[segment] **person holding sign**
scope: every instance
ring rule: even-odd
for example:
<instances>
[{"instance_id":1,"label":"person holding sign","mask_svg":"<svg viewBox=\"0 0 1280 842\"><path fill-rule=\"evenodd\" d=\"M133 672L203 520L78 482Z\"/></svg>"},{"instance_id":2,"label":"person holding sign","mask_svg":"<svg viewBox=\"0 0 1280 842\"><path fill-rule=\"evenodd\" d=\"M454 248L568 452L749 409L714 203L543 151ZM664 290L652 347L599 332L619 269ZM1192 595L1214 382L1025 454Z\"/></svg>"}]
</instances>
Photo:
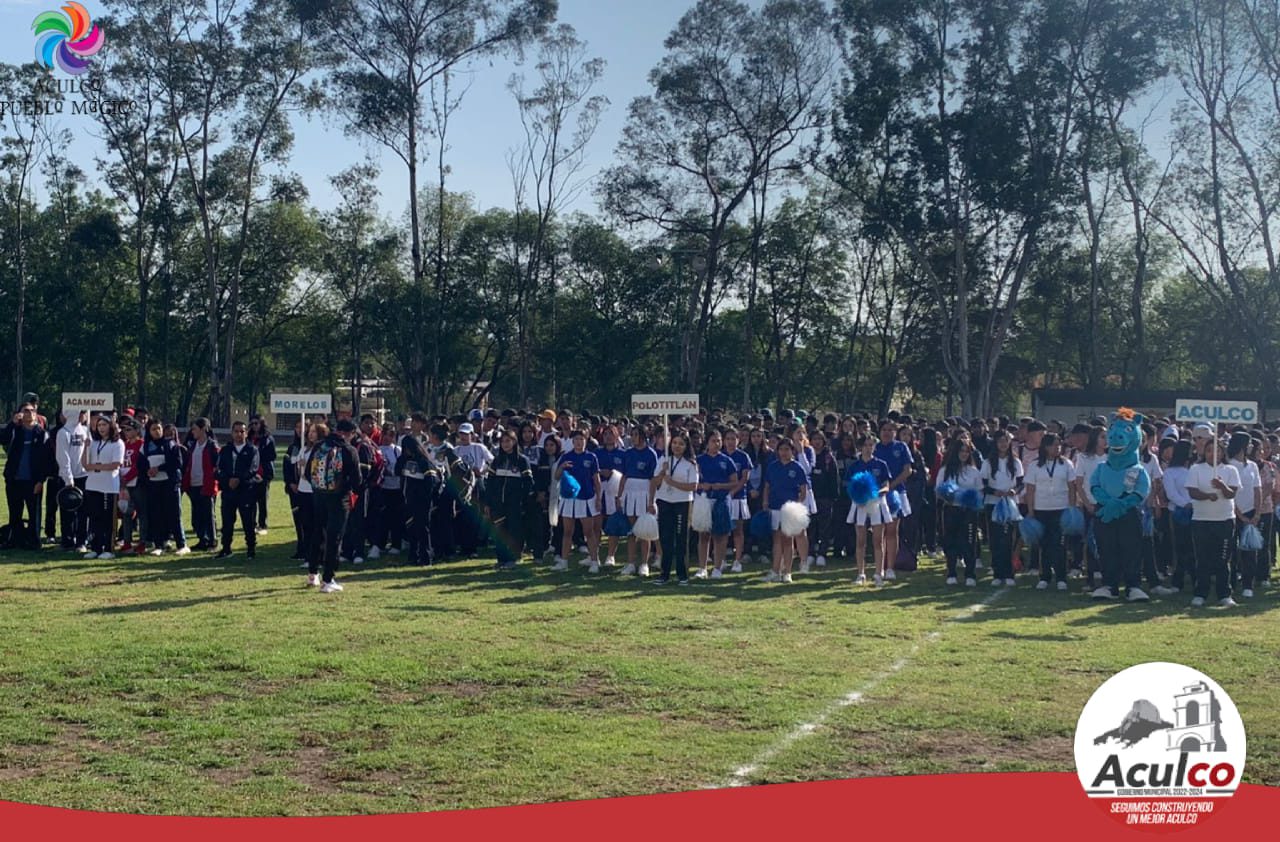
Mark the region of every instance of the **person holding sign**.
<instances>
[{"instance_id":1,"label":"person holding sign","mask_svg":"<svg viewBox=\"0 0 1280 842\"><path fill-rule=\"evenodd\" d=\"M1202 445L1200 461L1190 469L1185 487L1193 506L1192 537L1196 558L1195 596L1191 607L1203 607L1209 595L1210 584L1215 582L1217 599L1222 607L1235 607L1229 570L1229 562L1233 553L1235 529L1235 498L1241 487L1241 480L1236 467L1219 461L1217 440L1213 430L1208 424L1198 424L1192 432L1197 444Z\"/></svg>"}]
</instances>

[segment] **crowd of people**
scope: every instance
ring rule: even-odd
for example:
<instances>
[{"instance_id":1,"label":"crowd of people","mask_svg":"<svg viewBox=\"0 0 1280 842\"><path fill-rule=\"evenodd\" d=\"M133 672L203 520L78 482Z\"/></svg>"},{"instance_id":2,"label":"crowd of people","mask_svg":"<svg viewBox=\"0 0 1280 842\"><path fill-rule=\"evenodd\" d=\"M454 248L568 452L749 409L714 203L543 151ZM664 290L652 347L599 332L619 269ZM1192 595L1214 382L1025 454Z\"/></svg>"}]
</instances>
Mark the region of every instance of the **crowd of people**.
<instances>
[{"instance_id":1,"label":"crowd of people","mask_svg":"<svg viewBox=\"0 0 1280 842\"><path fill-rule=\"evenodd\" d=\"M976 587L987 557L991 586L1016 587L1019 572L1032 577L1039 590L1067 591L1074 579L1094 598L1139 601L1191 592L1196 607L1212 596L1225 608L1269 585L1276 549L1276 504L1280 499L1280 435L1261 426L1223 430L1153 418L1141 423L1141 531L1131 545L1110 540L1090 479L1108 454L1108 419L1100 417L1072 425L1026 417L920 419L893 411L886 415L704 411L670 420L614 418L587 413L478 410L452 417L417 414L379 426L372 417L300 420L280 461L273 436L260 417L232 423L229 442L219 443L208 419L198 418L183 431L137 407L118 413L56 414L51 427L41 414L37 395L30 394L0 435L9 512L5 546L33 550L51 544L101 560L122 553L217 551L217 558L232 558L238 519L248 560L255 558L257 536L267 533L269 489L281 479L292 510L296 560L307 569L307 583L326 593L341 592L336 570L391 554L425 567L491 550L501 571L530 558L567 572L574 557L591 575L613 570L661 584L720 579L765 564L764 580L776 584L847 559L856 586L881 587L925 558L944 560L947 586ZM1018 520L1034 521L1043 533L1025 541ZM187 500L196 544L188 545L182 502ZM1076 511L1084 527L1068 528Z\"/></svg>"}]
</instances>

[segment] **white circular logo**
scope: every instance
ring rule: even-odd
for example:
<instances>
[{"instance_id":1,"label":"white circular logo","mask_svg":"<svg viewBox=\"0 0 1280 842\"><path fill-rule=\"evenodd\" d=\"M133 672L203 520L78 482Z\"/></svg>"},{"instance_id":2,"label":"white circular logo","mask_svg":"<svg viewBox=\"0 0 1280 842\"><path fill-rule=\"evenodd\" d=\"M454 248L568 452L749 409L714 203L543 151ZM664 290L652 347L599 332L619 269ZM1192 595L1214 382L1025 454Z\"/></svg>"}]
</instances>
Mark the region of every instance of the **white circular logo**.
<instances>
[{"instance_id":1,"label":"white circular logo","mask_svg":"<svg viewBox=\"0 0 1280 842\"><path fill-rule=\"evenodd\" d=\"M1234 794L1243 776L1246 754L1244 725L1232 700L1214 680L1190 667L1169 663L1148 663L1126 669L1105 682L1091 697L1078 720L1075 738L1075 754L1078 776L1087 795L1123 824L1150 830L1178 830L1201 823Z\"/></svg>"}]
</instances>

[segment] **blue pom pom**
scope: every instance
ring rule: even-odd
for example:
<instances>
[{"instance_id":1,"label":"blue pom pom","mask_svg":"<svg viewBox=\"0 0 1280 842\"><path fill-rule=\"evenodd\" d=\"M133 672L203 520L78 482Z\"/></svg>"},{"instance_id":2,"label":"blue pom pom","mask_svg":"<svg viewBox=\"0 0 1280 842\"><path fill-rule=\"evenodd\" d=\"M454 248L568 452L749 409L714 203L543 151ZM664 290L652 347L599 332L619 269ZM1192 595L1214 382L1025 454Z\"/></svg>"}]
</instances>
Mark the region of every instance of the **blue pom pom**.
<instances>
[{"instance_id":1,"label":"blue pom pom","mask_svg":"<svg viewBox=\"0 0 1280 842\"><path fill-rule=\"evenodd\" d=\"M1079 536L1084 534L1085 530L1085 518L1082 510L1076 507L1072 507L1063 511L1060 521L1060 526L1062 534L1068 536Z\"/></svg>"},{"instance_id":2,"label":"blue pom pom","mask_svg":"<svg viewBox=\"0 0 1280 842\"><path fill-rule=\"evenodd\" d=\"M712 512L712 526L711 533L716 536L728 535L733 529L727 498L722 497L714 500Z\"/></svg>"},{"instance_id":3,"label":"blue pom pom","mask_svg":"<svg viewBox=\"0 0 1280 842\"><path fill-rule=\"evenodd\" d=\"M566 471L561 476L559 487L560 495L561 499L576 499L581 490L580 484L570 473Z\"/></svg>"},{"instance_id":4,"label":"blue pom pom","mask_svg":"<svg viewBox=\"0 0 1280 842\"><path fill-rule=\"evenodd\" d=\"M973 488L963 489L957 496L956 502L960 507L974 511L980 511L983 506L983 496L980 490Z\"/></svg>"},{"instance_id":5,"label":"blue pom pom","mask_svg":"<svg viewBox=\"0 0 1280 842\"><path fill-rule=\"evenodd\" d=\"M626 515L621 511L616 511L606 519L604 526L604 535L611 537L625 537L631 533L631 525Z\"/></svg>"},{"instance_id":6,"label":"blue pom pom","mask_svg":"<svg viewBox=\"0 0 1280 842\"><path fill-rule=\"evenodd\" d=\"M757 540L764 541L771 539L773 530L771 514L769 510L765 509L753 515L749 523L749 529L751 536Z\"/></svg>"},{"instance_id":7,"label":"blue pom pom","mask_svg":"<svg viewBox=\"0 0 1280 842\"><path fill-rule=\"evenodd\" d=\"M956 483L950 481L946 481L937 486L936 493L939 498L948 503L953 502L960 489Z\"/></svg>"},{"instance_id":8,"label":"blue pom pom","mask_svg":"<svg viewBox=\"0 0 1280 842\"><path fill-rule=\"evenodd\" d=\"M891 491L887 494L886 501L892 515L897 516L902 512L902 499L901 492L895 491Z\"/></svg>"},{"instance_id":9,"label":"blue pom pom","mask_svg":"<svg viewBox=\"0 0 1280 842\"><path fill-rule=\"evenodd\" d=\"M1259 529L1251 524L1247 524L1241 531L1238 541L1238 545L1240 550L1248 552L1256 552L1262 550L1265 542Z\"/></svg>"},{"instance_id":10,"label":"blue pom pom","mask_svg":"<svg viewBox=\"0 0 1280 842\"><path fill-rule=\"evenodd\" d=\"M1019 527L1020 533L1024 542L1027 546L1034 546L1039 543L1043 536L1044 532L1043 524L1033 517L1028 517L1019 522Z\"/></svg>"},{"instance_id":11,"label":"blue pom pom","mask_svg":"<svg viewBox=\"0 0 1280 842\"><path fill-rule=\"evenodd\" d=\"M859 505L866 505L876 499L879 494L879 487L873 475L865 471L859 471L850 477L847 486L847 491L851 500Z\"/></svg>"},{"instance_id":12,"label":"blue pom pom","mask_svg":"<svg viewBox=\"0 0 1280 842\"><path fill-rule=\"evenodd\" d=\"M999 499L993 509L992 518L993 522L1000 524L1008 524L1020 522L1022 518L1017 506L1011 498L1005 497Z\"/></svg>"}]
</instances>

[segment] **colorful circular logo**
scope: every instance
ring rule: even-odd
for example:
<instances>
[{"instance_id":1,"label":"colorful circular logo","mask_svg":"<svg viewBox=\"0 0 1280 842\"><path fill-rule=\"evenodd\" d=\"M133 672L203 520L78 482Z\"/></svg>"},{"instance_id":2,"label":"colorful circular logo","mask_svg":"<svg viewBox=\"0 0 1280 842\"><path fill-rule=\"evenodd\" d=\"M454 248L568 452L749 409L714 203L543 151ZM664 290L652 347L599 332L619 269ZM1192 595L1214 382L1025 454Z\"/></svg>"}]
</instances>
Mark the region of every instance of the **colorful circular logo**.
<instances>
[{"instance_id":1,"label":"colorful circular logo","mask_svg":"<svg viewBox=\"0 0 1280 842\"><path fill-rule=\"evenodd\" d=\"M1223 688L1205 674L1184 665L1159 662L1134 666L1113 676L1093 694L1080 716L1075 735L1075 755L1078 775L1085 792L1119 822L1139 830L1168 831L1197 826L1212 817L1235 792L1243 776L1246 753L1245 729L1236 707Z\"/></svg>"},{"instance_id":2,"label":"colorful circular logo","mask_svg":"<svg viewBox=\"0 0 1280 842\"><path fill-rule=\"evenodd\" d=\"M92 23L91 17L82 4L75 2L69 2L61 7L63 12L51 11L43 12L34 19L32 26L36 39L35 60L50 70L56 66L70 75L80 75L88 71L90 58L100 51L106 39L101 27Z\"/></svg>"}]
</instances>

